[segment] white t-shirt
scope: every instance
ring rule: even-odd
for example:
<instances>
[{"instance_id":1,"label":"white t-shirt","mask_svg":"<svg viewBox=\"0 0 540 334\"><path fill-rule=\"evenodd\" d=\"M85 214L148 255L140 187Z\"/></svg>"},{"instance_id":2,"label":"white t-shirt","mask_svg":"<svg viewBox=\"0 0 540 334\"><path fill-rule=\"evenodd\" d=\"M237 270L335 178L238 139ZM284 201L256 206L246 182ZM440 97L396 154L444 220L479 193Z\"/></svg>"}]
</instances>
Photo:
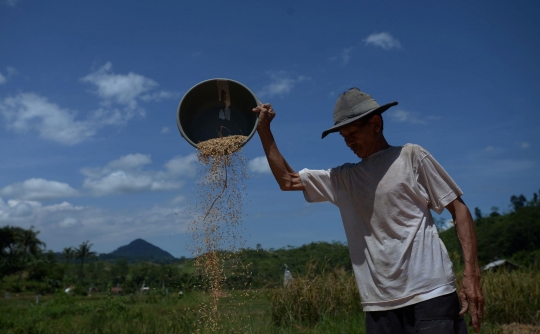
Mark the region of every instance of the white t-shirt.
<instances>
[{"instance_id":1,"label":"white t-shirt","mask_svg":"<svg viewBox=\"0 0 540 334\"><path fill-rule=\"evenodd\" d=\"M312 170L304 169L298 173L305 188L304 195L308 202L329 201L339 207L346 235L354 273L359 289L364 311L390 310L413 304L455 291L455 280L451 263L444 245L439 238L430 209L440 214L448 204L463 194L460 189L446 172L423 147L408 143L402 147L391 147L376 153L358 163L350 163L328 170Z\"/></svg>"}]
</instances>

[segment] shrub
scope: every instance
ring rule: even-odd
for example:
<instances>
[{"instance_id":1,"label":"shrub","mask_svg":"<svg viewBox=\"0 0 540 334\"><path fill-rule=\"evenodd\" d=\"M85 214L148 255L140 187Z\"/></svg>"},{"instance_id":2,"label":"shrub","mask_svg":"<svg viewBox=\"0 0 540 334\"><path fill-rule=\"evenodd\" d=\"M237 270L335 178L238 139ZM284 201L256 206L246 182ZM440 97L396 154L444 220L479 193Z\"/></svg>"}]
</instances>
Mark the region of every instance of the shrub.
<instances>
[{"instance_id":1,"label":"shrub","mask_svg":"<svg viewBox=\"0 0 540 334\"><path fill-rule=\"evenodd\" d=\"M486 322L501 324L509 324L513 322L535 325L540 325L540 272L532 270L521 270L510 272L503 270L495 273L484 273L482 283L485 300L485 314L484 318Z\"/></svg>"},{"instance_id":2,"label":"shrub","mask_svg":"<svg viewBox=\"0 0 540 334\"><path fill-rule=\"evenodd\" d=\"M269 292L271 303L271 313L273 322L279 326L287 326L293 324L314 324L318 322L324 317L355 315L363 314L359 295L353 274L348 272L341 268L328 271L324 270L318 270L318 262L311 261L307 264L305 276L295 278L285 287L274 289Z\"/></svg>"}]
</instances>

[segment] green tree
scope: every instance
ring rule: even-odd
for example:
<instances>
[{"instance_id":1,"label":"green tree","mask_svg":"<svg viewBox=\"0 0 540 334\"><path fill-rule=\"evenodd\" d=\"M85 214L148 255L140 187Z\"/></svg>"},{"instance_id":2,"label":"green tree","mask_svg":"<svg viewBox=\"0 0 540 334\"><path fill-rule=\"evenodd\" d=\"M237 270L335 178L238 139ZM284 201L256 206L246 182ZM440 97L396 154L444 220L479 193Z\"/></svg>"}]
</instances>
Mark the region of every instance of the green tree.
<instances>
[{"instance_id":1,"label":"green tree","mask_svg":"<svg viewBox=\"0 0 540 334\"><path fill-rule=\"evenodd\" d=\"M520 209L524 207L527 201L524 195L517 196L513 195L510 200L511 202L511 204L514 210L514 212L516 212Z\"/></svg>"},{"instance_id":2,"label":"green tree","mask_svg":"<svg viewBox=\"0 0 540 334\"><path fill-rule=\"evenodd\" d=\"M489 217L496 217L500 216L499 211L498 213L499 208L495 206L494 205L491 209L492 212L490 213Z\"/></svg>"},{"instance_id":3,"label":"green tree","mask_svg":"<svg viewBox=\"0 0 540 334\"><path fill-rule=\"evenodd\" d=\"M18 261L17 247L17 235L23 232L23 229L19 227L7 226L0 228L0 278L14 273L20 270L20 261Z\"/></svg>"},{"instance_id":4,"label":"green tree","mask_svg":"<svg viewBox=\"0 0 540 334\"><path fill-rule=\"evenodd\" d=\"M20 272L17 282L17 288L19 286L24 270L28 269L28 265L35 263L40 258L42 251L42 247L45 247L45 243L44 243L36 237L41 231L35 231L32 225L31 228L16 234L16 246L19 262L20 260L22 265Z\"/></svg>"},{"instance_id":5,"label":"green tree","mask_svg":"<svg viewBox=\"0 0 540 334\"><path fill-rule=\"evenodd\" d=\"M76 253L75 249L74 249L71 247L65 247L62 252L62 256L64 257L66 266L69 264L69 260L75 257Z\"/></svg>"},{"instance_id":6,"label":"green tree","mask_svg":"<svg viewBox=\"0 0 540 334\"><path fill-rule=\"evenodd\" d=\"M474 210L475 217L475 221L480 221L482 218L482 213L480 209L481 208L475 207Z\"/></svg>"},{"instance_id":7,"label":"green tree","mask_svg":"<svg viewBox=\"0 0 540 334\"><path fill-rule=\"evenodd\" d=\"M92 244L90 244L88 240L84 242L83 242L76 251L76 259L79 259L81 262L79 277L82 277L83 273L83 269L85 260L90 258L96 255L96 253L91 251Z\"/></svg>"}]
</instances>

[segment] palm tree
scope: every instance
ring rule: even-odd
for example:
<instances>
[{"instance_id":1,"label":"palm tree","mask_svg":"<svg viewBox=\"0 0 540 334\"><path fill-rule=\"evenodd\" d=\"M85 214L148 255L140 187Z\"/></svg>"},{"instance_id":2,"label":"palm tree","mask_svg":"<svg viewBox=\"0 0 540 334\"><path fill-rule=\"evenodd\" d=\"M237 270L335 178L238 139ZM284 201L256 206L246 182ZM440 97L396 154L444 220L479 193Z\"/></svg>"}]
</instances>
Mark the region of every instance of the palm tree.
<instances>
[{"instance_id":1,"label":"palm tree","mask_svg":"<svg viewBox=\"0 0 540 334\"><path fill-rule=\"evenodd\" d=\"M30 255L34 256L38 256L41 252L41 246L45 247L45 243L44 243L36 237L41 231L34 231L34 226L31 226L31 228L27 230L23 230L22 232L18 234L16 239L19 253L26 257Z\"/></svg>"},{"instance_id":2,"label":"palm tree","mask_svg":"<svg viewBox=\"0 0 540 334\"><path fill-rule=\"evenodd\" d=\"M44 243L36 237L41 231L34 231L34 226L31 226L31 228L27 230L23 230L16 235L16 244L17 254L22 264L22 266L17 282L17 287L18 287L24 271L28 265L31 261L30 257L37 258L40 256L42 249L41 247L45 247L45 243Z\"/></svg>"},{"instance_id":3,"label":"palm tree","mask_svg":"<svg viewBox=\"0 0 540 334\"><path fill-rule=\"evenodd\" d=\"M96 253L91 251L90 250L93 244L89 244L89 243L88 239L87 241L83 242L76 251L76 258L81 260L81 267L79 276L82 277L83 271L84 262L86 258L90 258L96 255Z\"/></svg>"},{"instance_id":4,"label":"palm tree","mask_svg":"<svg viewBox=\"0 0 540 334\"><path fill-rule=\"evenodd\" d=\"M76 254L75 255L76 251L71 247L67 247L63 249L62 254L66 261L66 267L68 264L70 259L72 259Z\"/></svg>"}]
</instances>

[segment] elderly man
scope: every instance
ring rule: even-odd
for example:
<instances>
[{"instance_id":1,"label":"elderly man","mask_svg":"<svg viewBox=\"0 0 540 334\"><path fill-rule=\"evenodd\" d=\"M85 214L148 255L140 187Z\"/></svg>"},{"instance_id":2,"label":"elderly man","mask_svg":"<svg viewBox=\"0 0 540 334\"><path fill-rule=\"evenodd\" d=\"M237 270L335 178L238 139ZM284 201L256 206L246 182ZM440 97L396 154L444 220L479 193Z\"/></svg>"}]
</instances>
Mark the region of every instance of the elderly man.
<instances>
[{"instance_id":1,"label":"elderly man","mask_svg":"<svg viewBox=\"0 0 540 334\"><path fill-rule=\"evenodd\" d=\"M272 172L283 191L301 190L308 202L330 201L339 208L347 238L350 255L366 318L366 327L368 333L448 333L466 333L467 329L462 316L469 310L475 333L480 330L484 303L480 283L480 271L478 266L476 237L471 214L461 198L462 192L446 172L425 149L418 145L390 146L384 137L382 113L398 103L394 102L381 106L369 95L354 87L339 96L334 109L334 126L323 132L322 137L334 132L339 132L347 145L361 161L357 163L349 163L327 170L302 170L296 173L279 152L269 126L275 114L270 104L263 104L252 110L259 113L258 132ZM440 214L445 208L452 214L463 250L465 265L464 275L458 299L452 265L446 250L438 235L430 209Z\"/></svg>"}]
</instances>

